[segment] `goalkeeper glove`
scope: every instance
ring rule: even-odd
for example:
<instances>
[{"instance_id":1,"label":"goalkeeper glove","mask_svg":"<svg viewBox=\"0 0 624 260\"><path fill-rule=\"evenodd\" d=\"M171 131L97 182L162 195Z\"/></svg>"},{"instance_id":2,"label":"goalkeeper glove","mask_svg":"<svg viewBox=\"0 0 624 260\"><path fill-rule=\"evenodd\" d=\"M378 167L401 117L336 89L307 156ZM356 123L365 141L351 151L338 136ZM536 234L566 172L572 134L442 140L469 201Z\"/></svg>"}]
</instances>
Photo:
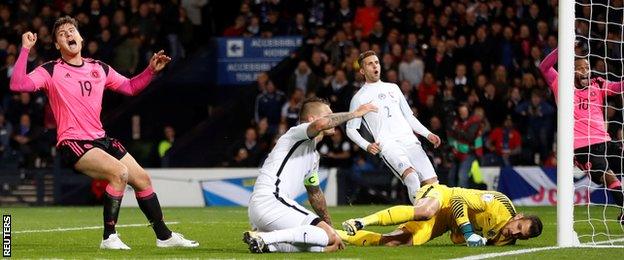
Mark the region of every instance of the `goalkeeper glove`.
<instances>
[{"instance_id":1,"label":"goalkeeper glove","mask_svg":"<svg viewBox=\"0 0 624 260\"><path fill-rule=\"evenodd\" d=\"M487 241L487 239L480 236L480 235L473 233L474 234L470 235L466 241L468 247L474 247L485 246Z\"/></svg>"},{"instance_id":2,"label":"goalkeeper glove","mask_svg":"<svg viewBox=\"0 0 624 260\"><path fill-rule=\"evenodd\" d=\"M482 237L474 232L472 225L468 222L460 226L460 229L463 234L467 244L467 246L472 247L481 246L485 246L487 241L487 239Z\"/></svg>"}]
</instances>

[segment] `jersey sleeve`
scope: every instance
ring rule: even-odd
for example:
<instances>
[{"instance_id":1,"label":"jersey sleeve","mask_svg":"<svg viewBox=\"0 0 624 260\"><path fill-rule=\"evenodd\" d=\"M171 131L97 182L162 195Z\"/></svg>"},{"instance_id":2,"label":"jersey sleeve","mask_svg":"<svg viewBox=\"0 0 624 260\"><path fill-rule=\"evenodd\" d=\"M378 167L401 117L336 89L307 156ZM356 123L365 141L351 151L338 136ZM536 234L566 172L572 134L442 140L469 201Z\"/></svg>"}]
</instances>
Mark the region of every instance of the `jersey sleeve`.
<instances>
[{"instance_id":1,"label":"jersey sleeve","mask_svg":"<svg viewBox=\"0 0 624 260\"><path fill-rule=\"evenodd\" d=\"M351 119L347 122L346 127L346 131L347 137L357 145L364 150L366 150L370 143L365 139L361 135L358 131L362 123L362 119L359 117ZM360 105L359 96L354 96L350 103L350 112L354 112Z\"/></svg>"},{"instance_id":2,"label":"jersey sleeve","mask_svg":"<svg viewBox=\"0 0 624 260\"><path fill-rule=\"evenodd\" d=\"M43 65L38 67L30 73L29 72L28 76L32 81L34 85L35 91L42 89L47 89L50 84L50 82L52 78L51 76L46 69L45 69Z\"/></svg>"},{"instance_id":3,"label":"jersey sleeve","mask_svg":"<svg viewBox=\"0 0 624 260\"><path fill-rule=\"evenodd\" d=\"M551 53L547 55L544 59L539 65L539 69L546 81L546 82L550 87L556 98L558 89L558 72L554 68L555 63L557 62L558 56L558 49L554 49Z\"/></svg>"},{"instance_id":4,"label":"jersey sleeve","mask_svg":"<svg viewBox=\"0 0 624 260\"><path fill-rule=\"evenodd\" d=\"M27 60L29 53L29 49L25 48L22 48L14 66L9 85L10 90L21 92L33 92L48 87L51 80L51 73L48 71L52 71L55 63L51 62L46 63L38 67L27 75Z\"/></svg>"},{"instance_id":5,"label":"jersey sleeve","mask_svg":"<svg viewBox=\"0 0 624 260\"><path fill-rule=\"evenodd\" d=\"M346 127L349 129L359 129L361 125L362 119L359 117L357 117L352 119L347 122ZM351 100L350 105L349 112L354 112L360 106L359 97L359 96L355 95Z\"/></svg>"},{"instance_id":6,"label":"jersey sleeve","mask_svg":"<svg viewBox=\"0 0 624 260\"><path fill-rule=\"evenodd\" d=\"M288 137L293 141L309 140L310 138L307 133L307 130L310 124L308 121L307 123L303 123L293 127L289 129L288 133Z\"/></svg>"},{"instance_id":7,"label":"jersey sleeve","mask_svg":"<svg viewBox=\"0 0 624 260\"><path fill-rule=\"evenodd\" d=\"M403 115L406 120L414 132L426 138L432 133L415 117L405 97L396 84L394 86L395 92L399 95L400 103L400 108Z\"/></svg>"},{"instance_id":8,"label":"jersey sleeve","mask_svg":"<svg viewBox=\"0 0 624 260\"><path fill-rule=\"evenodd\" d=\"M111 67L101 62L99 62L102 66L107 76L106 79L106 86L107 88L124 95L133 96L138 94L144 89L148 86L153 77L154 73L149 66L142 72L131 79L128 78L120 74Z\"/></svg>"},{"instance_id":9,"label":"jersey sleeve","mask_svg":"<svg viewBox=\"0 0 624 260\"><path fill-rule=\"evenodd\" d=\"M451 207L453 215L457 225L461 226L464 224L469 223L468 211L469 209L477 212L481 212L485 211L486 207L486 201L482 200L480 195L476 193L468 192L470 193L463 193L451 196Z\"/></svg>"}]
</instances>

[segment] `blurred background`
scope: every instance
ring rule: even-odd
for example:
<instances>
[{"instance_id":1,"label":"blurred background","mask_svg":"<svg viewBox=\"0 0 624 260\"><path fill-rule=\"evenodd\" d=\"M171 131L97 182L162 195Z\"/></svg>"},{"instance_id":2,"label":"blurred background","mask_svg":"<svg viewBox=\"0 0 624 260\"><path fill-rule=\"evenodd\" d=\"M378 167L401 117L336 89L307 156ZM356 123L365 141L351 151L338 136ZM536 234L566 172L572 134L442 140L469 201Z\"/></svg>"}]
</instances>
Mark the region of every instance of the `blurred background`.
<instances>
[{"instance_id":1,"label":"blurred background","mask_svg":"<svg viewBox=\"0 0 624 260\"><path fill-rule=\"evenodd\" d=\"M0 189L0 204L82 204L97 203L104 185L62 167L55 151L56 125L44 93L11 93L8 86L23 32L32 31L38 33L38 40L28 59L28 71L46 61L59 58L50 33L57 17L68 15L78 20L80 32L84 39L83 56L104 61L128 78L142 71L154 52L163 49L174 61L139 97L127 97L111 92L104 93L102 120L108 135L120 139L132 155L146 168L169 168L163 174L174 175L186 168L217 169L229 168L254 170L259 167L279 136L296 123L300 105L305 97L316 96L327 99L334 111L347 111L351 97L363 83L356 60L360 52L374 49L382 64L382 80L398 84L419 121L443 139L443 145L435 150L425 139L420 138L442 182L455 186L458 174L472 174L466 187L498 189L501 174L518 166L536 166L537 170L556 167L556 108L552 94L537 68L540 61L557 46L557 0L538 1L410 0L261 0L232 1L185 0L4 0L0 5ZM323 167L331 169L337 203L399 203L407 201L402 184L388 173L379 159L366 153L350 141L339 126L334 136L326 137L318 146ZM579 55L590 55L593 75L620 81L622 74L622 0L611 0L611 10L601 5L588 6L584 0L577 3L577 32ZM622 95L615 95L605 105L605 116L614 151L622 148ZM470 139L461 141L472 147L467 154L461 154L450 145L466 124L479 126ZM475 160L469 173L458 173L456 166L468 158ZM611 168L621 174L621 157L612 157ZM553 177L556 171L543 170L543 174Z\"/></svg>"}]
</instances>

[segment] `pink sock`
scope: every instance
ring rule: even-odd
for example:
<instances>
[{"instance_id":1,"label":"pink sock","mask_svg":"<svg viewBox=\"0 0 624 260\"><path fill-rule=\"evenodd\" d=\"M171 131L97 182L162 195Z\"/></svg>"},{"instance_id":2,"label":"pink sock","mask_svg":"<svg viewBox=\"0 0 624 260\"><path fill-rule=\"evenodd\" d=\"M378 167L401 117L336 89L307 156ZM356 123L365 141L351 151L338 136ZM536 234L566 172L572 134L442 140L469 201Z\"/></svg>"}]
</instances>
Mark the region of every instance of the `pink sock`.
<instances>
[{"instance_id":1,"label":"pink sock","mask_svg":"<svg viewBox=\"0 0 624 260\"><path fill-rule=\"evenodd\" d=\"M124 193L124 191L118 191L113 187L109 184L108 184L105 189L106 193L114 197L123 197Z\"/></svg>"},{"instance_id":2,"label":"pink sock","mask_svg":"<svg viewBox=\"0 0 624 260\"><path fill-rule=\"evenodd\" d=\"M137 199L141 199L146 198L154 194L153 188L150 185L149 187L141 191L139 191L135 190L135 195Z\"/></svg>"}]
</instances>

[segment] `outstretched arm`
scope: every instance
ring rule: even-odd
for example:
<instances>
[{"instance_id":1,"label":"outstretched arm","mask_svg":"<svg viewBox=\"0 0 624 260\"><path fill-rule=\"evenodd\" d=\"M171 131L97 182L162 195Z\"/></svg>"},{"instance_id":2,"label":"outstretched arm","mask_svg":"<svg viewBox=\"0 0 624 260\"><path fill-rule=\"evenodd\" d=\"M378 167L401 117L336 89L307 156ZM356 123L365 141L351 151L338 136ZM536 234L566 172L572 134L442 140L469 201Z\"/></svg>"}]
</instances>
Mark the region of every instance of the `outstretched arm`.
<instances>
[{"instance_id":1,"label":"outstretched arm","mask_svg":"<svg viewBox=\"0 0 624 260\"><path fill-rule=\"evenodd\" d=\"M554 66L558 59L558 50L556 47L552 52L545 57L544 60L540 63L539 68L541 72L546 80L547 84L552 88L556 88L558 86L553 86L552 83L556 80L558 76L558 72L554 69Z\"/></svg>"},{"instance_id":2,"label":"outstretched arm","mask_svg":"<svg viewBox=\"0 0 624 260\"><path fill-rule=\"evenodd\" d=\"M110 70L107 77L107 87L111 88L112 90L128 96L133 96L138 94L146 88L156 74L162 70L171 60L171 59L163 53L165 52L161 50L153 55L147 68L142 72L131 79L129 79L122 75L111 69Z\"/></svg>"},{"instance_id":3,"label":"outstretched arm","mask_svg":"<svg viewBox=\"0 0 624 260\"><path fill-rule=\"evenodd\" d=\"M361 117L366 114L373 111L377 111L376 107L370 103L360 106L356 111L350 112L334 113L318 119L312 122L308 127L307 131L308 137L312 138L315 137L325 130L331 129L351 119Z\"/></svg>"},{"instance_id":4,"label":"outstretched arm","mask_svg":"<svg viewBox=\"0 0 624 260\"><path fill-rule=\"evenodd\" d=\"M27 74L27 62L29 51L35 44L37 39L37 35L31 32L27 32L22 35L22 47L12 73L10 81L10 90L20 92L31 92L35 91L40 87L45 84L45 79L51 77L44 71L36 70L32 78Z\"/></svg>"}]
</instances>

